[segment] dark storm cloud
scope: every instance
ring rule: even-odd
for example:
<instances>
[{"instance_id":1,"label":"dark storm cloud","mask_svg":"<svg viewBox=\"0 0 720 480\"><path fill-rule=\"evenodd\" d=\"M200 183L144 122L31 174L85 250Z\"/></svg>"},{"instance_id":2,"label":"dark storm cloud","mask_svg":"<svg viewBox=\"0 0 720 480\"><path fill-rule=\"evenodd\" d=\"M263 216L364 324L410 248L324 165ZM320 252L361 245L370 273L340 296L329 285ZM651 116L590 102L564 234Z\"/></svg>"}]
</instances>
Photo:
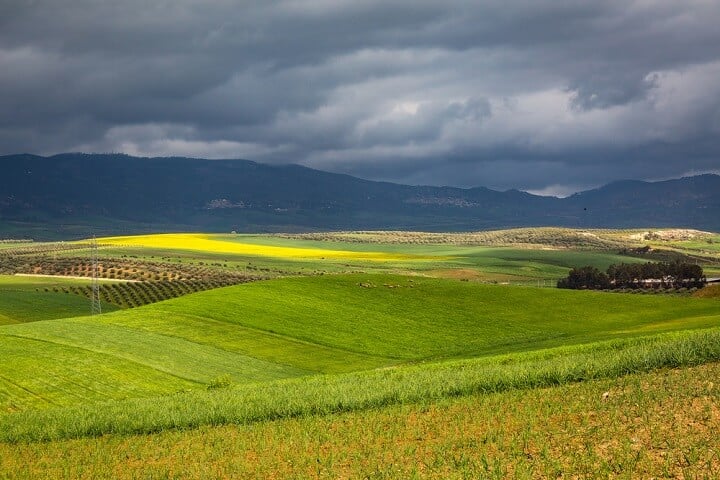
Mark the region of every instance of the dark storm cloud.
<instances>
[{"instance_id":1,"label":"dark storm cloud","mask_svg":"<svg viewBox=\"0 0 720 480\"><path fill-rule=\"evenodd\" d=\"M19 1L0 1L0 152L122 151L142 155L183 155L216 158L248 158L268 162L290 162L373 178L416 183L474 185L563 193L621 178L661 178L720 169L720 3L712 1L641 0L596 2L520 1L245 1Z\"/></svg>"}]
</instances>

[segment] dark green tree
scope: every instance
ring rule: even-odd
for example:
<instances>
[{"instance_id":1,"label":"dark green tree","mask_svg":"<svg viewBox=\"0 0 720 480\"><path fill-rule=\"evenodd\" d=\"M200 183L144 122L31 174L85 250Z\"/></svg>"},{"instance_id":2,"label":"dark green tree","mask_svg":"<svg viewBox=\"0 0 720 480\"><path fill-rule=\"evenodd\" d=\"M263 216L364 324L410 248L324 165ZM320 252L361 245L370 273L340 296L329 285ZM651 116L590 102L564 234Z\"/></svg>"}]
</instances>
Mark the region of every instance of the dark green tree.
<instances>
[{"instance_id":1,"label":"dark green tree","mask_svg":"<svg viewBox=\"0 0 720 480\"><path fill-rule=\"evenodd\" d=\"M607 274L592 266L585 266L571 269L567 277L563 279L559 280L557 284L558 288L575 289L606 289L610 287L610 282Z\"/></svg>"}]
</instances>

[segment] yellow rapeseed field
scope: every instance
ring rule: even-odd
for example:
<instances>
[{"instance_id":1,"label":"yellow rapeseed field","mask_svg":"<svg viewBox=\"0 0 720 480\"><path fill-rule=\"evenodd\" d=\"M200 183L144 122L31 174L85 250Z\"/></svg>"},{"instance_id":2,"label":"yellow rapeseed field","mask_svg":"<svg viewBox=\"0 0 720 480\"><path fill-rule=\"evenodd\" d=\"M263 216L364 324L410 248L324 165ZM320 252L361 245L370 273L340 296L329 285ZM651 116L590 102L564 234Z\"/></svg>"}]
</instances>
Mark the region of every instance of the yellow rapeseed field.
<instances>
[{"instance_id":1,"label":"yellow rapeseed field","mask_svg":"<svg viewBox=\"0 0 720 480\"><path fill-rule=\"evenodd\" d=\"M412 255L393 254L380 252L359 252L313 248L287 247L254 244L223 240L207 234L163 234L128 236L110 237L97 239L99 243L108 245L188 250L282 258L293 259L320 259L324 258L339 259L359 259L375 261L385 261L418 259L419 257Z\"/></svg>"}]
</instances>

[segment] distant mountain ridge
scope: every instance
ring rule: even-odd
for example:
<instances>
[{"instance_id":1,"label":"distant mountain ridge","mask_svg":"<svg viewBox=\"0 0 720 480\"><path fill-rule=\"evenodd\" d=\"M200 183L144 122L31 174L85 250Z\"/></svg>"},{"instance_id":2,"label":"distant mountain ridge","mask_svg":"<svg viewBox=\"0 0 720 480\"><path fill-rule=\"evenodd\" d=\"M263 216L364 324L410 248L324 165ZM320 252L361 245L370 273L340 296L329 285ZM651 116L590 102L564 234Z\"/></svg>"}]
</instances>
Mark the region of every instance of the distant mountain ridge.
<instances>
[{"instance_id":1,"label":"distant mountain ridge","mask_svg":"<svg viewBox=\"0 0 720 480\"><path fill-rule=\"evenodd\" d=\"M272 166L245 160L206 160L177 157L159 158L139 158L121 154L69 154L46 157L25 154L0 156L0 232L42 232L42 228L84 236L90 231L101 233L132 233L146 231L201 230L216 231L292 231L358 229L394 229L440 231L462 231L524 226L615 227L658 227L671 226L720 231L720 175L704 175L660 182L621 181L564 198L542 197L515 190L500 192L481 187L466 189L450 187L412 186L365 180L347 175L330 173L295 165Z\"/></svg>"}]
</instances>

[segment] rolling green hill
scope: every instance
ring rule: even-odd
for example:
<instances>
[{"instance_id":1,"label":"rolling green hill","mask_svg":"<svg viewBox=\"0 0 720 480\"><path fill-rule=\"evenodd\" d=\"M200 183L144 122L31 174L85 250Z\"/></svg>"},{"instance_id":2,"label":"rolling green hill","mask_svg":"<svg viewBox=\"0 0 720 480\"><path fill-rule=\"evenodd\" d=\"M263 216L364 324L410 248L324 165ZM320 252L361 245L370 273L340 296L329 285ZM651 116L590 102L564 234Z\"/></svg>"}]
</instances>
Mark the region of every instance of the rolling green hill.
<instances>
[{"instance_id":1,"label":"rolling green hill","mask_svg":"<svg viewBox=\"0 0 720 480\"><path fill-rule=\"evenodd\" d=\"M720 312L716 299L662 297L486 285L451 280L385 275L341 275L270 280L203 292L131 310L100 315L0 326L0 409L7 411L166 394L188 389L204 388L217 378L227 376L232 383L251 383L323 373L337 373L432 360L476 357L720 325Z\"/></svg>"}]
</instances>

